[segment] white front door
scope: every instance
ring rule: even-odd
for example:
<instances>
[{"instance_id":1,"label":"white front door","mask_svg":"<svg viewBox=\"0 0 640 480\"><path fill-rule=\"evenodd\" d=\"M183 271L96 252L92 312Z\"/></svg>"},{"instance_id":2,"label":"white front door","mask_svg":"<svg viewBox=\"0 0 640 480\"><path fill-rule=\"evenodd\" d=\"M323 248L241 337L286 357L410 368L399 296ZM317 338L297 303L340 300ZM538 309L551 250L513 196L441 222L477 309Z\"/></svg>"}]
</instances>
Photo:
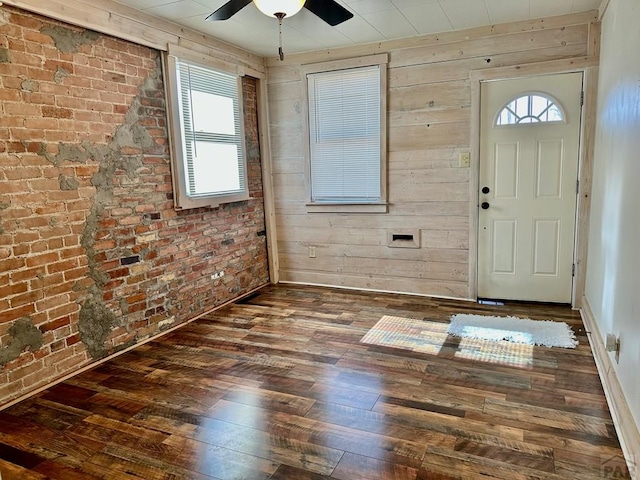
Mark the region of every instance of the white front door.
<instances>
[{"instance_id":1,"label":"white front door","mask_svg":"<svg viewBox=\"0 0 640 480\"><path fill-rule=\"evenodd\" d=\"M506 299L571 303L572 287L581 105L582 73L569 73L481 83L481 122L479 192L478 272L478 297L483 298Z\"/></svg>"}]
</instances>

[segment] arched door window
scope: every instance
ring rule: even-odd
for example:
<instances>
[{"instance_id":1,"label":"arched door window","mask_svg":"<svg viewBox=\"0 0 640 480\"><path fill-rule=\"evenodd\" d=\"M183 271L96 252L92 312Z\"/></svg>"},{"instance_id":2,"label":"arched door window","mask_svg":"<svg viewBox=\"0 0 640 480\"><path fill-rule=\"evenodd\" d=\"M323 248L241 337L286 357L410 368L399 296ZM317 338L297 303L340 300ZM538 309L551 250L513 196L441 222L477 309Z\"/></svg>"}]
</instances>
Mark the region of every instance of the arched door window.
<instances>
[{"instance_id":1,"label":"arched door window","mask_svg":"<svg viewBox=\"0 0 640 480\"><path fill-rule=\"evenodd\" d=\"M565 121L565 116L561 107L557 101L548 95L540 93L524 93L511 100L501 109L496 117L495 124L497 126L523 124L545 123L554 122L559 123Z\"/></svg>"}]
</instances>

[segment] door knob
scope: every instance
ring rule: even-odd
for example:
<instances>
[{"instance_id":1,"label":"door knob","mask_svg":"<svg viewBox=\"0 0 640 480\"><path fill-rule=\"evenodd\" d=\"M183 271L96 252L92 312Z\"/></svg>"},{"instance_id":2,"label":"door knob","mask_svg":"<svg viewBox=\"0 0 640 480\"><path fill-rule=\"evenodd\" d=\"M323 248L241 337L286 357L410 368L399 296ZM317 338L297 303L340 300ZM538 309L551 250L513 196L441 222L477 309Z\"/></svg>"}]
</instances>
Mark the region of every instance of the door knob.
<instances>
[{"instance_id":1,"label":"door knob","mask_svg":"<svg viewBox=\"0 0 640 480\"><path fill-rule=\"evenodd\" d=\"M490 204L487 202L482 202L481 207L481 208L485 210L489 208Z\"/></svg>"},{"instance_id":2,"label":"door knob","mask_svg":"<svg viewBox=\"0 0 640 480\"><path fill-rule=\"evenodd\" d=\"M482 193L484 194L488 194L490 192L490 188L486 186L482 188Z\"/></svg>"}]
</instances>

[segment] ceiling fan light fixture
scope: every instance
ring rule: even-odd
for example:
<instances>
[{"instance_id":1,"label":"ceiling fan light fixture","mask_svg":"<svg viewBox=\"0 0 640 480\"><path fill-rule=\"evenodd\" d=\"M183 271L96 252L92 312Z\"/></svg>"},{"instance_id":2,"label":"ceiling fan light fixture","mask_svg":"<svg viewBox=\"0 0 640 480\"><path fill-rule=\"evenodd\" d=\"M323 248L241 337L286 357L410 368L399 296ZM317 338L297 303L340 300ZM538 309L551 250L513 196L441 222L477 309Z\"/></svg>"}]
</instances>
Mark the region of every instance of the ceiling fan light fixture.
<instances>
[{"instance_id":1,"label":"ceiling fan light fixture","mask_svg":"<svg viewBox=\"0 0 640 480\"><path fill-rule=\"evenodd\" d=\"M305 0L253 0L253 2L259 10L267 16L271 16L276 18L281 17L291 17L300 11L304 7Z\"/></svg>"}]
</instances>

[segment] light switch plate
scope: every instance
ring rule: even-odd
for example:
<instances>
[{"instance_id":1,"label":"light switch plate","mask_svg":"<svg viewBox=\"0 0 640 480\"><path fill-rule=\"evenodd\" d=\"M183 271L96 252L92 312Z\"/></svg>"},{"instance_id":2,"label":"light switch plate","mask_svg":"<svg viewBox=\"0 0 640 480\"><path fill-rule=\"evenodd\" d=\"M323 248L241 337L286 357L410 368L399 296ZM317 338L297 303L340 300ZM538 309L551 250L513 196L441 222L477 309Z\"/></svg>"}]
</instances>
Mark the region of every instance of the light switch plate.
<instances>
[{"instance_id":1,"label":"light switch plate","mask_svg":"<svg viewBox=\"0 0 640 480\"><path fill-rule=\"evenodd\" d=\"M470 167L470 152L462 152L460 153L459 154L459 167L463 168L467 168Z\"/></svg>"}]
</instances>

